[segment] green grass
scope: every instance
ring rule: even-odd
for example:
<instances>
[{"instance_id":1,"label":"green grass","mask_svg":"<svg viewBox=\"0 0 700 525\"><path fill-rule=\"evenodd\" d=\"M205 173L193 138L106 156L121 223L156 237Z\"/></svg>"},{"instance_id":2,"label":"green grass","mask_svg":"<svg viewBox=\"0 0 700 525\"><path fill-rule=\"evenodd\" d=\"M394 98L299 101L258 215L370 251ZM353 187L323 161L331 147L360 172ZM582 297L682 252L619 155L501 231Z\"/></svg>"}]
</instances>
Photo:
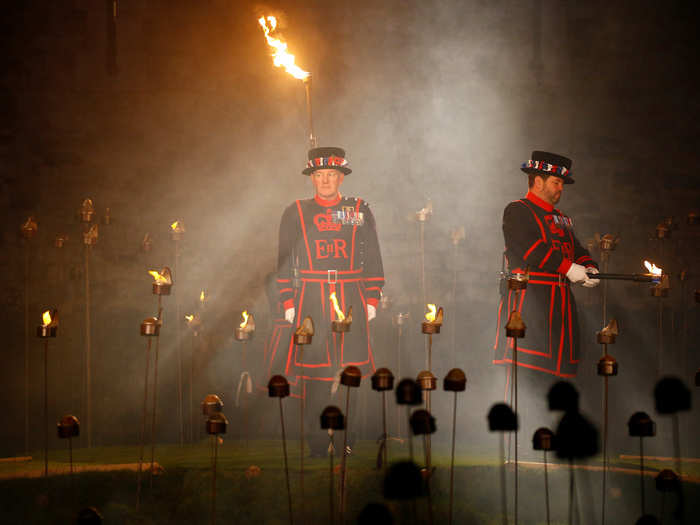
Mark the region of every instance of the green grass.
<instances>
[{"instance_id":1,"label":"green grass","mask_svg":"<svg viewBox=\"0 0 700 525\"><path fill-rule=\"evenodd\" d=\"M157 445L155 458L165 471L153 478L152 490L148 474L144 474L142 506L136 511L136 473L128 471L85 472L69 477L67 450L50 451L50 471L64 473L46 478L18 478L0 481L0 511L3 523L70 523L79 509L88 506L97 506L108 524L209 523L212 480L209 440L191 445ZM287 505L281 441L251 441L248 448L241 442L225 439L218 449L217 476L217 523L288 523ZM459 454L455 476L455 524L501 524L500 465L494 454L479 456ZM382 497L383 474L375 469L377 446L372 442L359 442L348 460L348 521L352 523L367 502L376 501L388 504L398 523L427 523L427 498L418 499L414 509L410 503L385 502ZM305 458L305 523L328 523L329 461L324 458ZM639 480L635 475L610 473L608 478L611 491L608 509L625 514L610 522L633 523L639 515ZM523 468L520 472L520 524L544 523L544 489L542 471ZM437 467L431 485L436 523L446 523L449 492L449 455L444 454L446 447L442 444L434 448L434 463ZM101 447L74 450L75 465L134 463L138 458L138 447ZM590 519L598 522L601 473L576 473L580 509L592 513ZM568 470L562 469L550 472L550 495L553 523L565 523L568 509ZM290 441L288 445L295 523L301 523L298 442ZM30 463L0 463L0 475L43 472L43 457L40 451ZM648 511L659 512L662 497L654 489L653 478L647 478ZM698 512L698 485L684 484L688 512ZM390 442L391 460L408 457L408 445ZM261 468L260 476L248 478L244 472L252 464ZM664 506L669 513L676 506L675 496L668 495ZM513 497L512 474L508 473L507 487L509 505ZM422 443L415 439L414 448L417 460L422 458ZM688 470L697 471L697 465L688 465ZM144 458L150 458L148 447ZM634 467L633 461L624 466ZM588 522L585 513L582 522Z\"/></svg>"}]
</instances>

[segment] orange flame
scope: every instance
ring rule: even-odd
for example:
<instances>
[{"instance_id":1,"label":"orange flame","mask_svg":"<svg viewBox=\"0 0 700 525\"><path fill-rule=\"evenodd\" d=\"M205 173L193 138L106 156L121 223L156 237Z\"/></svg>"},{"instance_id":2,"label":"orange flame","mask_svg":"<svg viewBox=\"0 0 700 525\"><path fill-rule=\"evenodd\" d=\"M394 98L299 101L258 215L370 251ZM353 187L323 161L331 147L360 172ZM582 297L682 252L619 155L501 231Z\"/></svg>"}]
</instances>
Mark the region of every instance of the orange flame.
<instances>
[{"instance_id":1,"label":"orange flame","mask_svg":"<svg viewBox=\"0 0 700 525\"><path fill-rule=\"evenodd\" d=\"M273 62L276 67L284 67L285 71L292 75L295 78L302 80L308 78L310 74L295 64L295 56L287 51L287 43L269 35L274 32L277 26L277 19L273 16L261 16L258 21L264 32L268 45L274 49L272 54L273 58Z\"/></svg>"},{"instance_id":2,"label":"orange flame","mask_svg":"<svg viewBox=\"0 0 700 525\"><path fill-rule=\"evenodd\" d=\"M343 321L345 320L345 316L338 304L336 293L337 292L332 292L330 295L330 299L334 308L336 315L336 316L339 321Z\"/></svg>"},{"instance_id":3,"label":"orange flame","mask_svg":"<svg viewBox=\"0 0 700 525\"><path fill-rule=\"evenodd\" d=\"M155 270L149 270L148 273L154 278L156 283L159 283L168 284L168 277Z\"/></svg>"},{"instance_id":4,"label":"orange flame","mask_svg":"<svg viewBox=\"0 0 700 525\"><path fill-rule=\"evenodd\" d=\"M245 328L248 322L249 315L248 314L247 310L244 310L242 313L243 322L239 324L240 328Z\"/></svg>"},{"instance_id":5,"label":"orange flame","mask_svg":"<svg viewBox=\"0 0 700 525\"><path fill-rule=\"evenodd\" d=\"M202 290L200 294L200 299L199 297L200 302L204 303L206 299L206 295L204 290Z\"/></svg>"},{"instance_id":6,"label":"orange flame","mask_svg":"<svg viewBox=\"0 0 700 525\"><path fill-rule=\"evenodd\" d=\"M176 221L171 224L171 229L175 231L178 229L179 225L179 221Z\"/></svg>"},{"instance_id":7,"label":"orange flame","mask_svg":"<svg viewBox=\"0 0 700 525\"><path fill-rule=\"evenodd\" d=\"M425 319L429 322L434 322L436 318L436 315L437 309L435 304L427 304L427 308L430 310L425 315Z\"/></svg>"},{"instance_id":8,"label":"orange flame","mask_svg":"<svg viewBox=\"0 0 700 525\"><path fill-rule=\"evenodd\" d=\"M45 327L50 325L52 321L50 310L46 310L48 311L43 312L42 316L43 326Z\"/></svg>"},{"instance_id":9,"label":"orange flame","mask_svg":"<svg viewBox=\"0 0 700 525\"><path fill-rule=\"evenodd\" d=\"M656 266L655 264L645 260L644 263L645 266L650 273L656 276L661 276L663 273L662 268Z\"/></svg>"},{"instance_id":10,"label":"orange flame","mask_svg":"<svg viewBox=\"0 0 700 525\"><path fill-rule=\"evenodd\" d=\"M186 319L188 323L193 321L194 317L194 315L190 314L186 315L185 314L185 319Z\"/></svg>"}]
</instances>

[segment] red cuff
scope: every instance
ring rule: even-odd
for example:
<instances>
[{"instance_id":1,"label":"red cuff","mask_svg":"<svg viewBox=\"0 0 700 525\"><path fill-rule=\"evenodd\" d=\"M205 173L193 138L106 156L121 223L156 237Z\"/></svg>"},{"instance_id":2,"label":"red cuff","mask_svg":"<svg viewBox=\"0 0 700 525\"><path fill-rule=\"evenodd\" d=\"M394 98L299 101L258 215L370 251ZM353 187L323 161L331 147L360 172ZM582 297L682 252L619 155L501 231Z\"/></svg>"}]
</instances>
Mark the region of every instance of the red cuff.
<instances>
[{"instance_id":1,"label":"red cuff","mask_svg":"<svg viewBox=\"0 0 700 525\"><path fill-rule=\"evenodd\" d=\"M564 258L561 263L557 269L557 272L563 275L567 275L566 274L572 265L573 261Z\"/></svg>"},{"instance_id":2,"label":"red cuff","mask_svg":"<svg viewBox=\"0 0 700 525\"><path fill-rule=\"evenodd\" d=\"M289 299L283 302L283 306L285 310L292 308L294 308L294 303L293 299Z\"/></svg>"},{"instance_id":3,"label":"red cuff","mask_svg":"<svg viewBox=\"0 0 700 525\"><path fill-rule=\"evenodd\" d=\"M379 300L376 298L368 298L366 302L367 302L368 305L371 305L376 308Z\"/></svg>"}]
</instances>

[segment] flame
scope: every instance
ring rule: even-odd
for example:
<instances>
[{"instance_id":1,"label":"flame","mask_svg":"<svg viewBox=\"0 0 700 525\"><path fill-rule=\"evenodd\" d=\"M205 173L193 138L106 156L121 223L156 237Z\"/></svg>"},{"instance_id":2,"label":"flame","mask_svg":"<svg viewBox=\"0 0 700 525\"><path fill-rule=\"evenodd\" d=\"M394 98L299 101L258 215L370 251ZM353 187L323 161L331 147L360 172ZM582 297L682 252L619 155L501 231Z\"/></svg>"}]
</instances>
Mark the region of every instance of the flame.
<instances>
[{"instance_id":1,"label":"flame","mask_svg":"<svg viewBox=\"0 0 700 525\"><path fill-rule=\"evenodd\" d=\"M177 230L179 225L179 221L176 221L172 223L170 227L171 227L171 229L175 231Z\"/></svg>"},{"instance_id":2,"label":"flame","mask_svg":"<svg viewBox=\"0 0 700 525\"><path fill-rule=\"evenodd\" d=\"M164 275L155 270L149 270L148 273L154 278L156 283L160 283L167 284L168 282L167 276Z\"/></svg>"},{"instance_id":3,"label":"flame","mask_svg":"<svg viewBox=\"0 0 700 525\"><path fill-rule=\"evenodd\" d=\"M339 307L337 299L336 292L334 292L330 294L330 299L332 303L334 309L336 313L336 316L339 321L343 321L345 320L345 316L341 309Z\"/></svg>"},{"instance_id":4,"label":"flame","mask_svg":"<svg viewBox=\"0 0 700 525\"><path fill-rule=\"evenodd\" d=\"M277 19L273 16L261 16L258 21L264 32L268 45L274 49L273 55L273 62L276 67L282 66L285 70L295 78L302 80L308 78L310 74L295 64L295 57L287 51L287 43L271 36L270 33L274 32L277 26Z\"/></svg>"},{"instance_id":5,"label":"flame","mask_svg":"<svg viewBox=\"0 0 700 525\"><path fill-rule=\"evenodd\" d=\"M645 260L644 263L645 266L650 273L656 276L661 276L663 272L662 273L662 268L656 266L655 264Z\"/></svg>"},{"instance_id":6,"label":"flame","mask_svg":"<svg viewBox=\"0 0 700 525\"><path fill-rule=\"evenodd\" d=\"M202 290L200 294L200 299L199 297L200 302L204 303L206 299L206 295L204 290Z\"/></svg>"},{"instance_id":7,"label":"flame","mask_svg":"<svg viewBox=\"0 0 700 525\"><path fill-rule=\"evenodd\" d=\"M244 310L242 313L243 322L239 324L240 328L245 328L248 322L249 315L248 314L247 310Z\"/></svg>"},{"instance_id":8,"label":"flame","mask_svg":"<svg viewBox=\"0 0 700 525\"><path fill-rule=\"evenodd\" d=\"M427 308L429 309L429 312L425 314L425 319L430 322L434 322L436 318L436 313L437 309L435 304L427 304Z\"/></svg>"},{"instance_id":9,"label":"flame","mask_svg":"<svg viewBox=\"0 0 700 525\"><path fill-rule=\"evenodd\" d=\"M46 310L48 311L43 312L42 316L43 326L45 326L45 327L50 325L52 321L50 310Z\"/></svg>"},{"instance_id":10,"label":"flame","mask_svg":"<svg viewBox=\"0 0 700 525\"><path fill-rule=\"evenodd\" d=\"M185 318L188 322L188 323L193 321L194 317L194 315L190 314L186 315L185 314Z\"/></svg>"}]
</instances>

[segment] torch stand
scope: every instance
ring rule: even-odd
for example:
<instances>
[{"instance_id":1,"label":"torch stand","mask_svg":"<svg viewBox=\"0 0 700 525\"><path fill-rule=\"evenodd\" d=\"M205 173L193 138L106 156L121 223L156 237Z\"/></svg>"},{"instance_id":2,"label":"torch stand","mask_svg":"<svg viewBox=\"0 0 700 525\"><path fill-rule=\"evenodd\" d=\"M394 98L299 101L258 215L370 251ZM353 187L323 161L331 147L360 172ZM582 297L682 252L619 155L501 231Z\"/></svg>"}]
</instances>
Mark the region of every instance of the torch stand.
<instances>
[{"instance_id":1,"label":"torch stand","mask_svg":"<svg viewBox=\"0 0 700 525\"><path fill-rule=\"evenodd\" d=\"M178 364L178 405L179 427L179 439L181 448L184 444L184 425L183 402L183 366L181 336L181 322L176 322L176 341ZM175 250L174 273L179 279L180 239L181 235L173 235L173 239L175 244ZM175 301L176 311L175 318L179 320L182 318L181 313L180 294L175 291Z\"/></svg>"},{"instance_id":2,"label":"torch stand","mask_svg":"<svg viewBox=\"0 0 700 525\"><path fill-rule=\"evenodd\" d=\"M158 335L156 339L154 365L153 396L151 430L151 455L150 460L149 483L150 490L152 491L153 485L154 463L154 456L156 436L157 397L158 387L158 369L159 353L160 339ZM158 319L162 320L162 295L158 294Z\"/></svg>"},{"instance_id":3,"label":"torch stand","mask_svg":"<svg viewBox=\"0 0 700 525\"><path fill-rule=\"evenodd\" d=\"M289 475L287 450L286 443L286 435L282 402L282 397L279 397L279 405L283 447L284 464L286 484L290 525L293 525L293 520L292 503L290 483Z\"/></svg>"},{"instance_id":4,"label":"torch stand","mask_svg":"<svg viewBox=\"0 0 700 525\"><path fill-rule=\"evenodd\" d=\"M147 413L148 395L149 368L150 362L151 340L149 336L147 341L146 358L144 389L144 398L142 416L141 427L140 444L139 461L137 475L137 488L136 509L138 512L139 508L141 495L141 482L142 466L144 457L145 437Z\"/></svg>"},{"instance_id":5,"label":"torch stand","mask_svg":"<svg viewBox=\"0 0 700 525\"><path fill-rule=\"evenodd\" d=\"M84 256L85 298L85 365L86 381L85 385L86 391L85 400L86 398L87 434L87 447L91 449L92 443L92 422L91 399L92 395L91 386L91 307L90 286L89 267L91 246L85 242Z\"/></svg>"},{"instance_id":6,"label":"torch stand","mask_svg":"<svg viewBox=\"0 0 700 525\"><path fill-rule=\"evenodd\" d=\"M45 430L44 435L44 477L48 477L48 339L44 339L44 415Z\"/></svg>"},{"instance_id":7,"label":"torch stand","mask_svg":"<svg viewBox=\"0 0 700 525\"><path fill-rule=\"evenodd\" d=\"M25 330L24 347L24 374L25 406L25 423L24 444L25 456L28 456L29 444L29 352L29 335L30 331L29 324L29 297L30 275L30 246L28 238L25 241L24 281L24 308Z\"/></svg>"},{"instance_id":8,"label":"torch stand","mask_svg":"<svg viewBox=\"0 0 700 525\"><path fill-rule=\"evenodd\" d=\"M347 386L346 393L346 409L345 414L346 422L343 439L343 446L341 460L340 500L339 517L339 522L344 525L344 518L346 499L346 487L347 473L346 469L347 459L347 442L349 422L350 421L349 404L350 386Z\"/></svg>"}]
</instances>

